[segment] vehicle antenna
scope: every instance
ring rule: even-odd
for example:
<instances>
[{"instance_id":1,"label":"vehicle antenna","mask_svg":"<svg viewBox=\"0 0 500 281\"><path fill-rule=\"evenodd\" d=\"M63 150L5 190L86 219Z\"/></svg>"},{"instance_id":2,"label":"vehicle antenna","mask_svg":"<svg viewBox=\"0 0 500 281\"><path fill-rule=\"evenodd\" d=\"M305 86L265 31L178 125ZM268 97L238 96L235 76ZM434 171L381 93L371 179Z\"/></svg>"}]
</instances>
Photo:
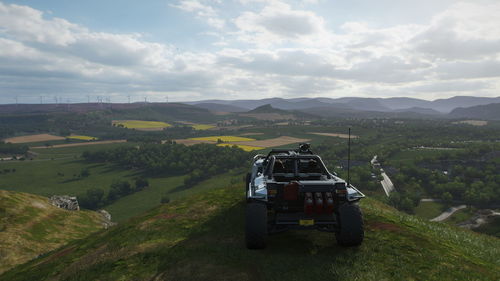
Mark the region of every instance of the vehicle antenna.
<instances>
[{"instance_id":1,"label":"vehicle antenna","mask_svg":"<svg viewBox=\"0 0 500 281\"><path fill-rule=\"evenodd\" d=\"M347 170L347 185L349 188L350 184L350 152L351 140L351 129L349 126L348 133L348 153Z\"/></svg>"}]
</instances>

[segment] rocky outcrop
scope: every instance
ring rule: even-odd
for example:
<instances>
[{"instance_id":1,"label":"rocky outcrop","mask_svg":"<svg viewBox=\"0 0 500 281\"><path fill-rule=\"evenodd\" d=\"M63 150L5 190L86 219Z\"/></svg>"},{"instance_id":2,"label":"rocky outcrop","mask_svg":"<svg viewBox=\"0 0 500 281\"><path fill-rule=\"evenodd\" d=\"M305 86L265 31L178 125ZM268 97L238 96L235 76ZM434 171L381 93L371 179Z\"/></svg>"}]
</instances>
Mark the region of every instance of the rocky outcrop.
<instances>
[{"instance_id":1,"label":"rocky outcrop","mask_svg":"<svg viewBox=\"0 0 500 281\"><path fill-rule=\"evenodd\" d=\"M50 199L50 203L55 206L61 208L72 211L76 211L80 210L80 208L76 197L72 197L67 195L53 195Z\"/></svg>"},{"instance_id":2,"label":"rocky outcrop","mask_svg":"<svg viewBox=\"0 0 500 281\"><path fill-rule=\"evenodd\" d=\"M102 222L104 229L108 229L110 227L114 225L116 225L116 223L111 221L111 214L105 210L103 209L96 211L102 215Z\"/></svg>"}]
</instances>

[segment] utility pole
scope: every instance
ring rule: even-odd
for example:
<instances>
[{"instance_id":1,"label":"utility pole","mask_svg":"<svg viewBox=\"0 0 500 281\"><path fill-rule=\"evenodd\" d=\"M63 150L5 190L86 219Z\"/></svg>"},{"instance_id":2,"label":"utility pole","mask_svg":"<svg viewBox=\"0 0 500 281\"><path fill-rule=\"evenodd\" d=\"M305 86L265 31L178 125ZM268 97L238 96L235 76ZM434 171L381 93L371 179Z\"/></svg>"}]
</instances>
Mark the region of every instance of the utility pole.
<instances>
[{"instance_id":1,"label":"utility pole","mask_svg":"<svg viewBox=\"0 0 500 281\"><path fill-rule=\"evenodd\" d=\"M40 97L40 104L43 104L43 98L45 97L41 96Z\"/></svg>"},{"instance_id":2,"label":"utility pole","mask_svg":"<svg viewBox=\"0 0 500 281\"><path fill-rule=\"evenodd\" d=\"M128 96L128 102L130 105L130 97L132 96L128 95L127 98Z\"/></svg>"},{"instance_id":3,"label":"utility pole","mask_svg":"<svg viewBox=\"0 0 500 281\"><path fill-rule=\"evenodd\" d=\"M90 95L87 95L87 100L89 104L90 102Z\"/></svg>"}]
</instances>

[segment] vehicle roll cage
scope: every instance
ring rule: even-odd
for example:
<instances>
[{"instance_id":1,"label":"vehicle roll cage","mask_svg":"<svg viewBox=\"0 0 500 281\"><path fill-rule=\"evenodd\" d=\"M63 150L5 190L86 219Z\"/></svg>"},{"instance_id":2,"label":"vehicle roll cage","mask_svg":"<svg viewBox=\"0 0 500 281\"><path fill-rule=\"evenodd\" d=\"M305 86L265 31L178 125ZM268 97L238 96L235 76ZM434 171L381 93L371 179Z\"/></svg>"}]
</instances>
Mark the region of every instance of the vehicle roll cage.
<instances>
[{"instance_id":1,"label":"vehicle roll cage","mask_svg":"<svg viewBox=\"0 0 500 281\"><path fill-rule=\"evenodd\" d=\"M326 166L320 157L312 154L312 151L310 155L306 155L291 153L287 155L268 155L269 159L264 171L264 175L270 178L272 177L275 163L276 163L276 159L287 159L298 160L302 159L313 160L317 161L318 165L321 169L324 174L329 178L331 178L331 174L326 167ZM294 177L299 177L299 172L297 161L294 161ZM286 151L289 152L291 151Z\"/></svg>"}]
</instances>

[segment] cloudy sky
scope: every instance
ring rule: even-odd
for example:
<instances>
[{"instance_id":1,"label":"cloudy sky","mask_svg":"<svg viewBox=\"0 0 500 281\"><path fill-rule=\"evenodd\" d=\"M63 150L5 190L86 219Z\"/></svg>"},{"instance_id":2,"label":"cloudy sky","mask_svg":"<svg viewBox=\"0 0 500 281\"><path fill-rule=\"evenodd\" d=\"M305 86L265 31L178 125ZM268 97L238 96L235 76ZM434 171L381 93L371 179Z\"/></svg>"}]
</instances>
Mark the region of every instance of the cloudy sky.
<instances>
[{"instance_id":1,"label":"cloudy sky","mask_svg":"<svg viewBox=\"0 0 500 281\"><path fill-rule=\"evenodd\" d=\"M444 98L459 95L500 97L500 0L469 0L463 1L441 0L298 0L294 1L250 0L163 0L133 1L88 0L84 1L46 0L0 1L0 103L27 103L54 102L56 98L65 102L84 102L108 98L114 102L139 101L147 97L148 101L182 101L208 99L254 99L270 97L388 97L403 96L430 99Z\"/></svg>"}]
</instances>

